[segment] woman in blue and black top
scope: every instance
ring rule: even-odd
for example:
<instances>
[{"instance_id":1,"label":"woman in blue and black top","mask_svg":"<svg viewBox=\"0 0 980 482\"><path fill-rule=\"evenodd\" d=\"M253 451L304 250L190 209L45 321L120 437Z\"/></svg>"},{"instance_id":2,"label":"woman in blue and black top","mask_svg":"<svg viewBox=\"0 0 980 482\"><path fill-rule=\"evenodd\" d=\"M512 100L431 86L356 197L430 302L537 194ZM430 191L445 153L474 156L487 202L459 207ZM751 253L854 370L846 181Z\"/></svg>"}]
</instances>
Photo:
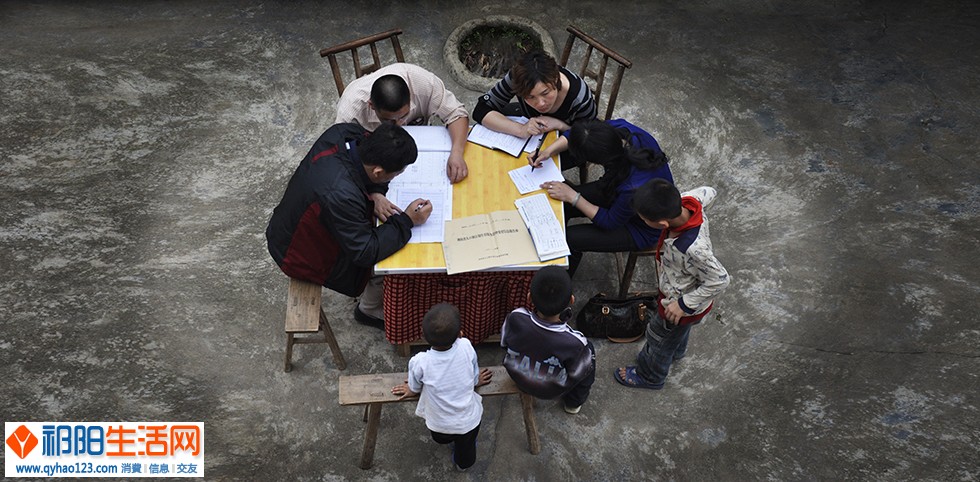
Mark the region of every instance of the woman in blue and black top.
<instances>
[{"instance_id":1,"label":"woman in blue and black top","mask_svg":"<svg viewBox=\"0 0 980 482\"><path fill-rule=\"evenodd\" d=\"M524 138L553 130L566 131L578 120L596 119L597 108L594 97L589 87L580 77L558 65L552 57L542 51L531 51L524 55L502 80L478 100L472 116L475 121L492 130ZM527 117L531 120L524 124L507 119L507 115ZM516 95L518 104L509 104Z\"/></svg>"},{"instance_id":2,"label":"woman in blue and black top","mask_svg":"<svg viewBox=\"0 0 980 482\"><path fill-rule=\"evenodd\" d=\"M568 136L559 138L556 142L541 151L537 157L528 161L539 166L541 161L567 149L574 157L603 165L604 173L600 179L576 187L560 182L548 182L541 186L553 198L567 203L565 209L566 219L587 216L593 223L568 226L566 230L567 241L571 252L569 272L573 276L584 252L618 252L643 250L655 247L661 231L647 226L631 206L635 190L651 179L662 178L674 183L667 159L654 137L644 130L622 119L607 121L585 121L574 124Z\"/></svg>"}]
</instances>

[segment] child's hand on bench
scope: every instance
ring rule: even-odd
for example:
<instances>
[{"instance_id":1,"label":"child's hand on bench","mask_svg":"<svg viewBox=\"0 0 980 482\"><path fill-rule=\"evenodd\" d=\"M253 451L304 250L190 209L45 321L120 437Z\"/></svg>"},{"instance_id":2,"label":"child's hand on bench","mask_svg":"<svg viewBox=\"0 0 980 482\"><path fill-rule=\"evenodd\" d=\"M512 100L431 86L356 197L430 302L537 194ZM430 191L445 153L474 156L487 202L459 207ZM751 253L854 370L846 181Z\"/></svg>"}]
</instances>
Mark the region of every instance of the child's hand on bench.
<instances>
[{"instance_id":1,"label":"child's hand on bench","mask_svg":"<svg viewBox=\"0 0 980 482\"><path fill-rule=\"evenodd\" d=\"M478 382L475 387L478 387L486 385L490 383L492 376L492 372L487 368L482 368L479 373Z\"/></svg>"},{"instance_id":2,"label":"child's hand on bench","mask_svg":"<svg viewBox=\"0 0 980 482\"><path fill-rule=\"evenodd\" d=\"M396 386L391 389L391 393L395 395L399 396L399 400L402 400L412 398L418 396L419 394L412 391L408 388L407 380L401 384ZM481 374L481 380L482 378L482 372Z\"/></svg>"}]
</instances>

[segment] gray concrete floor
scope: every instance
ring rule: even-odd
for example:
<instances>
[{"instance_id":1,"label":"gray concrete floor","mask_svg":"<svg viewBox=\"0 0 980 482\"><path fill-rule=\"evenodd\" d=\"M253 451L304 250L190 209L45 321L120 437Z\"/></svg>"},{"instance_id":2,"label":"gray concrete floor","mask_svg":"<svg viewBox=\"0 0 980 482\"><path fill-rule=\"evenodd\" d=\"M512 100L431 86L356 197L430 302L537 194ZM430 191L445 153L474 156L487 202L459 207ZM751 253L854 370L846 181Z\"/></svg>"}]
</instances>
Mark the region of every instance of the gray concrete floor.
<instances>
[{"instance_id":1,"label":"gray concrete floor","mask_svg":"<svg viewBox=\"0 0 980 482\"><path fill-rule=\"evenodd\" d=\"M600 2L354 2L3 2L0 6L0 377L0 413L5 421L204 421L208 480L597 479L901 479L978 480L980 327L977 321L980 181L976 132L980 117L980 8L970 2L667 1L641 5ZM624 84L616 113L652 131L668 151L679 186L713 185L721 195L709 212L716 252L735 279L710 318L693 332L690 357L678 365L661 392L625 389L612 380L612 368L632 361L640 345L597 344L599 377L590 402L574 417L547 400L536 408L544 449L537 457L526 452L517 398L487 399L477 465L464 475L451 471L446 450L432 442L410 404L386 407L373 470L357 469L362 430L359 410L337 404L337 372L323 346L300 346L293 373L282 373L285 279L266 253L263 230L290 174L316 137L332 122L337 95L319 48L397 26L403 28L407 60L444 75L443 40L464 21L490 14L518 14L540 23L562 46L567 24L579 26L636 62ZM331 317L354 374L403 370L406 364L376 331L352 323L350 298L328 294ZM575 283L579 299L614 287L611 256L590 255ZM497 364L501 350L485 344L478 349L483 364ZM470 108L479 96L445 79ZM650 264L644 261L635 286L650 287Z\"/></svg>"}]
</instances>

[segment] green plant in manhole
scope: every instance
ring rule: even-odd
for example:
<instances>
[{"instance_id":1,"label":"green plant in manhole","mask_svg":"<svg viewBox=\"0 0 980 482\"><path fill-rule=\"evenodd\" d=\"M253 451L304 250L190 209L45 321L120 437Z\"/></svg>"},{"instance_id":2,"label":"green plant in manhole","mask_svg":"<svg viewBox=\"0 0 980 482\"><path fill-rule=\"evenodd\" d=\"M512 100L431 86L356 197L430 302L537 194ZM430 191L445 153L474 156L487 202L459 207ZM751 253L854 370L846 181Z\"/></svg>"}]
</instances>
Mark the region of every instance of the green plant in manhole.
<instances>
[{"instance_id":1,"label":"green plant in manhole","mask_svg":"<svg viewBox=\"0 0 980 482\"><path fill-rule=\"evenodd\" d=\"M496 78L502 77L517 61L525 52L543 47L541 40L529 31L519 27L509 26L480 26L475 28L462 39L459 44L459 59L470 72L483 77Z\"/></svg>"}]
</instances>

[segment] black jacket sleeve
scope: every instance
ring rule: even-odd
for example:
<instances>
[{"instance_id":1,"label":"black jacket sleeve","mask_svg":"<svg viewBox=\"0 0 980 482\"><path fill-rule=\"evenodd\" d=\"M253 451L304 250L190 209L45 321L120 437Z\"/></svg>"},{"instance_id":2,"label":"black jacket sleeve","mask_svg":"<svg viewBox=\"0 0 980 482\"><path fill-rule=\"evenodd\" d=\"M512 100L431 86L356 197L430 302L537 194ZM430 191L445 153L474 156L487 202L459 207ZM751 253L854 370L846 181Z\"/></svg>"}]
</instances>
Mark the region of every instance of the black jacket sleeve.
<instances>
[{"instance_id":1,"label":"black jacket sleeve","mask_svg":"<svg viewBox=\"0 0 980 482\"><path fill-rule=\"evenodd\" d=\"M322 196L320 200L322 221L325 226L329 226L340 247L351 259L354 265L367 268L388 257L406 245L411 237L411 228L413 224L409 216L403 212L391 217L388 221L377 227L371 221L373 217L371 206L359 190L353 192L349 189L332 189Z\"/></svg>"}]
</instances>

